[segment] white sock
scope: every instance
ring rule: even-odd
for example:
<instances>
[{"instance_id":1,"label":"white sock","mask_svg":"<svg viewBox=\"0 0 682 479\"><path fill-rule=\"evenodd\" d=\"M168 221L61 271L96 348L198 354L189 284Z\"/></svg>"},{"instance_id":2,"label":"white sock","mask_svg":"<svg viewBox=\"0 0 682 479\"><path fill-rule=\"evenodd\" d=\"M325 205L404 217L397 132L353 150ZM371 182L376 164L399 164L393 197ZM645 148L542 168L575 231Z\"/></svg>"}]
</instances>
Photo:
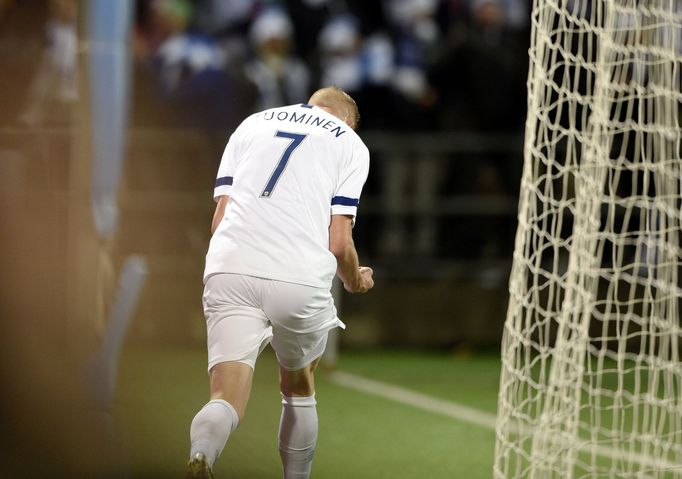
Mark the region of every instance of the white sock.
<instances>
[{"instance_id":1,"label":"white sock","mask_svg":"<svg viewBox=\"0 0 682 479\"><path fill-rule=\"evenodd\" d=\"M211 468L224 447L231 432L235 430L239 422L238 416L234 408L227 402L223 400L211 400L199 411L192 421L190 431L191 446L190 459L198 453L203 453Z\"/></svg>"},{"instance_id":2,"label":"white sock","mask_svg":"<svg viewBox=\"0 0 682 479\"><path fill-rule=\"evenodd\" d=\"M282 394L282 411L279 430L279 447L284 473L284 479L309 479L317 439L318 427L318 422L315 396L305 397L287 397Z\"/></svg>"}]
</instances>

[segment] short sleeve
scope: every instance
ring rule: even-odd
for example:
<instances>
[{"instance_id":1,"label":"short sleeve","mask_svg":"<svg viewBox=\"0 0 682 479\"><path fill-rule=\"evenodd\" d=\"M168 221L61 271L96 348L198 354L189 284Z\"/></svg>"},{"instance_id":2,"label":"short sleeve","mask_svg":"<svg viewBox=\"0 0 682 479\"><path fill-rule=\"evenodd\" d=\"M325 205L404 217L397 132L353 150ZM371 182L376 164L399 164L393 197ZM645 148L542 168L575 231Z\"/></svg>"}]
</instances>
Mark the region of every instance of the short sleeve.
<instances>
[{"instance_id":1,"label":"short sleeve","mask_svg":"<svg viewBox=\"0 0 682 479\"><path fill-rule=\"evenodd\" d=\"M369 153L366 147L362 144L362 148L357 148L354 152L353 158L348 163L342 172L339 184L331 201L331 215L343 215L356 216L362 190L367 178L369 169Z\"/></svg>"},{"instance_id":2,"label":"short sleeve","mask_svg":"<svg viewBox=\"0 0 682 479\"><path fill-rule=\"evenodd\" d=\"M257 115L251 115L242 122L232 134L229 139L222 156L215 183L214 192L214 200L221 196L230 195L235 180L234 175L239 162L241 153L240 146L243 142L251 120Z\"/></svg>"},{"instance_id":3,"label":"short sleeve","mask_svg":"<svg viewBox=\"0 0 682 479\"><path fill-rule=\"evenodd\" d=\"M236 145L237 141L236 134L233 134L229 139L221 159L215 184L214 195L212 196L216 199L221 196L230 195L233 186L237 155L236 154Z\"/></svg>"}]
</instances>

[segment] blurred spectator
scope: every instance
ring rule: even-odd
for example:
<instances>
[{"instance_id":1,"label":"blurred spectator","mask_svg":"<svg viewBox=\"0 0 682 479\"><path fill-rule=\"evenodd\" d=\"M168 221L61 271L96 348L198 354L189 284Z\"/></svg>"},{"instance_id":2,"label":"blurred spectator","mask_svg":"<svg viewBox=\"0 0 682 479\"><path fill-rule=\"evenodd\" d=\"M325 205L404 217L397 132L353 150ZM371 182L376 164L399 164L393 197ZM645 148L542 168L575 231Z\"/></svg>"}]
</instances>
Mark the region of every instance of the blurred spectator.
<instances>
[{"instance_id":1,"label":"blurred spectator","mask_svg":"<svg viewBox=\"0 0 682 479\"><path fill-rule=\"evenodd\" d=\"M136 58L143 60L153 56L163 42L173 35L183 33L192 15L192 6L187 0L153 0L137 2L137 19L133 37L133 50Z\"/></svg>"},{"instance_id":2,"label":"blurred spectator","mask_svg":"<svg viewBox=\"0 0 682 479\"><path fill-rule=\"evenodd\" d=\"M394 71L393 60L393 47L388 36L382 33L376 33L363 40L357 19L350 15L340 15L333 18L322 29L319 40L320 53L322 69L321 76L321 85L335 84L347 91L357 93L367 85L387 85L391 81Z\"/></svg>"},{"instance_id":3,"label":"blurred spectator","mask_svg":"<svg viewBox=\"0 0 682 479\"><path fill-rule=\"evenodd\" d=\"M442 129L507 130L518 130L522 125L525 106L525 96L524 83L527 72L525 46L520 33L514 24L508 23L506 6L512 2L503 0L472 0L470 7L470 23L464 32L457 31L461 24L454 27L431 72L431 76L441 95L440 121Z\"/></svg>"},{"instance_id":4,"label":"blurred spectator","mask_svg":"<svg viewBox=\"0 0 682 479\"><path fill-rule=\"evenodd\" d=\"M197 29L207 34L218 37L231 34L236 31L244 31L252 19L258 4L256 0L198 0L196 3L196 14L194 20L194 24Z\"/></svg>"},{"instance_id":5,"label":"blurred spectator","mask_svg":"<svg viewBox=\"0 0 682 479\"><path fill-rule=\"evenodd\" d=\"M222 111L222 116L239 117L245 111L304 101L313 86L335 84L351 92L361 106L364 127L408 130L459 129L507 130L519 128L523 121L525 65L528 19L528 0L384 0L377 2L349 0L140 0L137 13L147 10L144 28L138 28L135 48L139 58L154 58L162 91L176 103L188 102L197 114L204 103L207 110L203 116L224 125L219 108L239 109L239 113ZM196 101L198 95L206 100Z\"/></svg>"},{"instance_id":6,"label":"blurred spectator","mask_svg":"<svg viewBox=\"0 0 682 479\"><path fill-rule=\"evenodd\" d=\"M259 5L258 0L199 0L196 5L196 13L194 17L193 25L196 30L215 37L224 53L227 64L232 68L241 69L248 52L248 44L247 40L249 28Z\"/></svg>"},{"instance_id":7,"label":"blurred spectator","mask_svg":"<svg viewBox=\"0 0 682 479\"><path fill-rule=\"evenodd\" d=\"M364 66L362 62L362 41L356 18L349 15L341 15L331 19L321 30L319 40L321 72L320 85L336 85L352 95L358 92L362 87L365 80L364 76Z\"/></svg>"},{"instance_id":8,"label":"blurred spectator","mask_svg":"<svg viewBox=\"0 0 682 479\"><path fill-rule=\"evenodd\" d=\"M50 5L50 16L46 25L46 33L48 44L38 71L35 75L28 96L28 102L21 116L21 121L30 126L36 126L42 123L52 101L64 104L74 103L78 98L78 89L77 52L78 42L76 20L77 9L75 0L51 0Z\"/></svg>"},{"instance_id":9,"label":"blurred spectator","mask_svg":"<svg viewBox=\"0 0 682 479\"><path fill-rule=\"evenodd\" d=\"M292 54L293 46L293 26L288 16L284 10L272 7L266 10L255 19L250 31L250 38L254 53L254 58L246 64L245 69L246 76L256 88L258 98L253 107L254 111L293 103L306 101L310 93L310 74L306 65Z\"/></svg>"},{"instance_id":10,"label":"blurred spectator","mask_svg":"<svg viewBox=\"0 0 682 479\"><path fill-rule=\"evenodd\" d=\"M501 0L502 6L505 16L505 23L510 30L524 30L529 24L529 3L525 0Z\"/></svg>"},{"instance_id":11,"label":"blurred spectator","mask_svg":"<svg viewBox=\"0 0 682 479\"><path fill-rule=\"evenodd\" d=\"M351 94L367 113L363 118L363 125L373 127L382 126L390 115L391 108L389 87L393 77L393 48L388 35L378 32L363 40L358 19L352 15L343 14L334 17L326 23L321 31L318 43L320 50L320 86L337 85Z\"/></svg>"},{"instance_id":12,"label":"blurred spectator","mask_svg":"<svg viewBox=\"0 0 682 479\"><path fill-rule=\"evenodd\" d=\"M245 109L244 83L239 76L228 70L226 54L214 37L189 29L193 11L192 4L185 0L156 0L152 2L148 26L138 38L138 53L154 72L154 82L160 86L154 93L158 100L170 106L173 118L169 118L172 122L187 126L199 126L217 129L228 128L234 125L243 114Z\"/></svg>"},{"instance_id":13,"label":"blurred spectator","mask_svg":"<svg viewBox=\"0 0 682 479\"><path fill-rule=\"evenodd\" d=\"M219 76L225 65L225 58L223 53L212 38L198 34L184 33L170 38L161 45L156 54L156 59L159 65L160 80L165 92L171 94L180 90L184 83L196 82L200 88L203 77L216 74Z\"/></svg>"},{"instance_id":14,"label":"blurred spectator","mask_svg":"<svg viewBox=\"0 0 682 479\"><path fill-rule=\"evenodd\" d=\"M317 41L321 30L332 12L336 12L339 2L335 0L287 0L286 4L294 29L294 41L297 55L310 66L314 67L318 60L318 54Z\"/></svg>"},{"instance_id":15,"label":"blurred spectator","mask_svg":"<svg viewBox=\"0 0 682 479\"><path fill-rule=\"evenodd\" d=\"M439 0L386 0L385 7L391 23L395 48L395 70L393 80L393 87L398 94L397 99L398 126L414 129L421 128L430 128L432 124L430 111L437 99L437 93L430 83L427 73L432 52L440 38L440 31L435 19Z\"/></svg>"}]
</instances>

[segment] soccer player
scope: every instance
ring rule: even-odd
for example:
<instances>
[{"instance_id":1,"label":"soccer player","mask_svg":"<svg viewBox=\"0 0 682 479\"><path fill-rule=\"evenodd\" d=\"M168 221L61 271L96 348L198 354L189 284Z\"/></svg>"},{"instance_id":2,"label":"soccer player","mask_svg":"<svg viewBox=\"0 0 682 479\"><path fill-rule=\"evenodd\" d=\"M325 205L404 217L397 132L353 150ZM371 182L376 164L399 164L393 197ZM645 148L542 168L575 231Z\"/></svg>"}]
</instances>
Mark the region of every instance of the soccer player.
<instances>
[{"instance_id":1,"label":"soccer player","mask_svg":"<svg viewBox=\"0 0 682 479\"><path fill-rule=\"evenodd\" d=\"M251 115L232 134L221 160L214 195L217 205L212 224L212 236L206 259L203 302L207 325L208 363L210 378L210 400L193 419L190 430L191 444L187 478L212 477L212 466L244 414L250 393L255 362L262 349L271 342L279 363L282 406L279 434L279 447L285 479L309 477L317 438L318 425L313 372L325 348L329 330L344 324L338 319L330 291L332 279L337 273L350 293L364 293L374 286L372 268L360 267L352 236L352 228L362 188L366 180L369 166L369 151L354 130L358 126L359 114L354 99L336 87L326 87L314 93L307 104L299 104L270 109Z\"/></svg>"}]
</instances>

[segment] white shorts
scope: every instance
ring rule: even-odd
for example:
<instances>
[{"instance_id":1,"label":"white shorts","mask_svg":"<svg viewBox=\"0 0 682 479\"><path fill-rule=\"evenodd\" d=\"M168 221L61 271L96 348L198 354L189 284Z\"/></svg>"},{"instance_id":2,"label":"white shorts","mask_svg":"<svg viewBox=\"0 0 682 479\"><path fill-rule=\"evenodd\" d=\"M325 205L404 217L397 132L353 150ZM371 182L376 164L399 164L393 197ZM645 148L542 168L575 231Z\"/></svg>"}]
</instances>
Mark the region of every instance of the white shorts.
<instances>
[{"instance_id":1,"label":"white shorts","mask_svg":"<svg viewBox=\"0 0 682 479\"><path fill-rule=\"evenodd\" d=\"M248 364L253 368L258 354L271 342L281 366L288 370L301 369L323 354L329 330L338 326L346 327L338 318L330 290L326 289L237 274L216 274L209 277L205 284L203 299L204 312L207 324L208 360L208 369L221 362L238 361Z\"/></svg>"}]
</instances>

